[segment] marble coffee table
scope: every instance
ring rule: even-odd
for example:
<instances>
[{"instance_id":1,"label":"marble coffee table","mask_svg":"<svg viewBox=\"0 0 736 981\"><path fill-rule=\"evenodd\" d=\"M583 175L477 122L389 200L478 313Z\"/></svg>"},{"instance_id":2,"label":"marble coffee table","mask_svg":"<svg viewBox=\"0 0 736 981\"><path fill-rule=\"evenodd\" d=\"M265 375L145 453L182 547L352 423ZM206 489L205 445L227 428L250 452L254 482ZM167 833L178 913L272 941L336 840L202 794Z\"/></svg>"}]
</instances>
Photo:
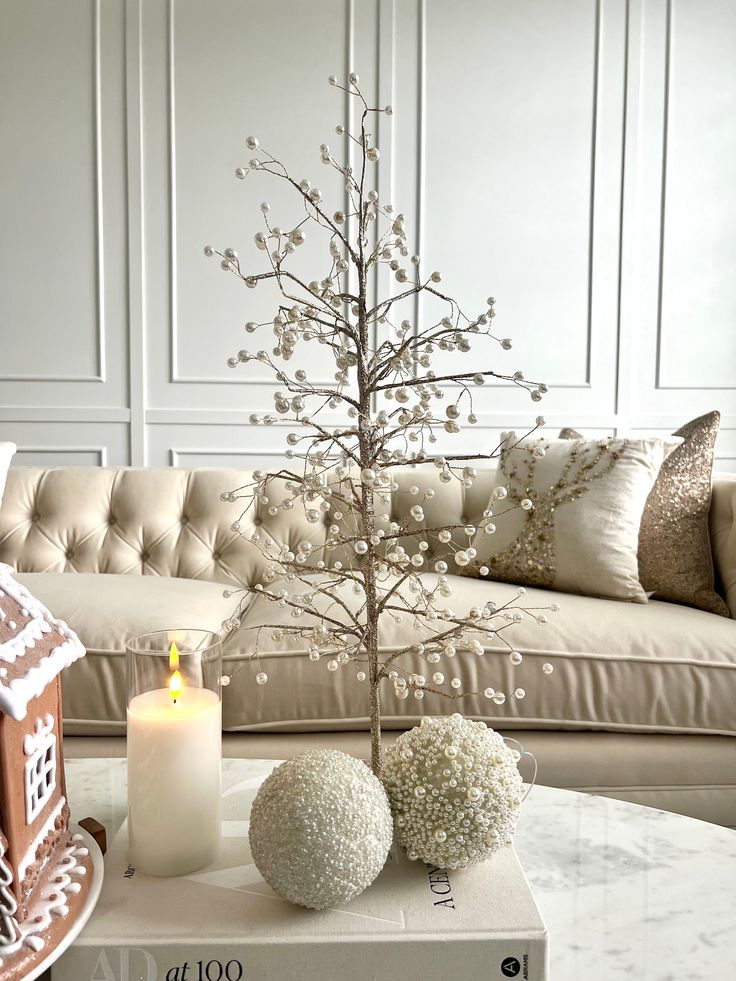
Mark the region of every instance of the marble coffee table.
<instances>
[{"instance_id":1,"label":"marble coffee table","mask_svg":"<svg viewBox=\"0 0 736 981\"><path fill-rule=\"evenodd\" d=\"M601 797L536 786L523 807L515 845L550 935L550 981L617 981L624 978L657 981L736 980L736 832L674 814ZM75 820L91 815L105 824L110 840L126 818L126 761L118 759L69 760L66 765L68 792ZM223 765L239 780L268 775L275 762L229 759Z\"/></svg>"}]
</instances>

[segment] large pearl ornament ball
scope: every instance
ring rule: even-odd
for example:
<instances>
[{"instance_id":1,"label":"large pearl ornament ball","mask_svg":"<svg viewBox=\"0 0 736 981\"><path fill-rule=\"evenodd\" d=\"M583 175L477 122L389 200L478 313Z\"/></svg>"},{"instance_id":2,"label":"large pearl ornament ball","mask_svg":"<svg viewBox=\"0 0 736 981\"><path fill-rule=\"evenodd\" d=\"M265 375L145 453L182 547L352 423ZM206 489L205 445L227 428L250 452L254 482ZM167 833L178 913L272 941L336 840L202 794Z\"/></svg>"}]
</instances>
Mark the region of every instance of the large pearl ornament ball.
<instances>
[{"instance_id":1,"label":"large pearl ornament ball","mask_svg":"<svg viewBox=\"0 0 736 981\"><path fill-rule=\"evenodd\" d=\"M393 837L393 823L386 793L380 781L362 761L335 750L315 750L303 753L277 767L261 786L252 807L249 831L250 847L257 869L276 893L293 903L316 910L345 904L365 890L383 869Z\"/></svg>"},{"instance_id":2,"label":"large pearl ornament ball","mask_svg":"<svg viewBox=\"0 0 736 981\"><path fill-rule=\"evenodd\" d=\"M517 767L518 756L504 742L502 737L483 723L471 721L457 713L445 718L425 717L419 726L401 735L385 754L383 781L391 803L397 840L411 859L447 868L464 867L484 860L501 847L511 843L515 832L519 807L524 795L522 779Z\"/></svg>"}]
</instances>

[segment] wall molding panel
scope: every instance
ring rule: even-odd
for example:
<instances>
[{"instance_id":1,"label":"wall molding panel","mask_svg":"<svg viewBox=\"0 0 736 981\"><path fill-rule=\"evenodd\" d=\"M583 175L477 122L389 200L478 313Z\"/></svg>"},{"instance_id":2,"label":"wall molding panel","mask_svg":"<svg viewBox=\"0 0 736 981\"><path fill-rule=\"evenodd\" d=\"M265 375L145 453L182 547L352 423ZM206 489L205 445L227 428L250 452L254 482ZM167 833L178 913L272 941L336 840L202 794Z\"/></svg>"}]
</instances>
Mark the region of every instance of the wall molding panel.
<instances>
[{"instance_id":1,"label":"wall molding panel","mask_svg":"<svg viewBox=\"0 0 736 981\"><path fill-rule=\"evenodd\" d=\"M124 58L121 42L123 17L120 3L83 0L52 6L33 0L27 4L10 2L0 9L0 117L7 132L3 132L5 189L0 201L0 218L5 241L0 248L0 315L7 335L0 373L0 399L5 407L18 406L20 410L49 405L49 418L65 406L87 406L90 419L96 410L124 407L126 322L125 307L119 303L127 272L123 248L126 228L121 213L126 191L125 138L122 122Z\"/></svg>"},{"instance_id":2,"label":"wall molding panel","mask_svg":"<svg viewBox=\"0 0 736 981\"><path fill-rule=\"evenodd\" d=\"M19 445L16 452L17 462L24 466L34 465L33 461L38 460L42 466L48 465L49 458L59 458L64 466L74 465L93 466L106 466L108 462L107 446L67 446L63 447Z\"/></svg>"},{"instance_id":3,"label":"wall molding panel","mask_svg":"<svg viewBox=\"0 0 736 981\"><path fill-rule=\"evenodd\" d=\"M453 446L495 445L503 429L522 431L542 409L550 436L566 424L592 435L672 431L696 415L717 407L723 415L716 466L736 470L736 242L733 126L720 124L736 116L736 6L717 0L619 0L452 0L322 0L318 11L294 0L275 5L253 0L70 0L51 8L40 0L9 0L0 10L0 118L6 115L13 143L0 218L7 231L0 247L0 313L12 331L0 372L0 437L19 444L17 462L165 466L271 466L281 458L285 426L249 427L248 415L272 409L272 380L253 367L227 370L225 360L246 343L242 322L270 318L274 303L266 288L249 291L201 255L204 243L237 248L246 271L262 256L253 247L261 200L269 200L282 228L299 218L277 182L235 181L233 170L249 161L243 138L252 132L298 176L309 176L340 208L343 191L319 161L319 142L341 149L334 125L356 121L354 101L327 86L326 74L358 70L369 98L395 107L393 117L376 116L375 135L382 155L370 177L381 198L406 214L410 241L426 268L441 269L447 287L470 311L491 292L498 297L498 332L515 340L511 353L479 350L476 357L548 382L551 393L539 407L509 386L484 386L474 401L479 420ZM331 367L311 344L302 349L311 377L326 382ZM294 259L320 276L323 249L310 261L316 232ZM418 298L404 314L417 326L434 313L430 300ZM42 164L44 131L61 149L50 173ZM278 31L281 58L275 73L267 42ZM382 269L375 293L393 285L389 270Z\"/></svg>"},{"instance_id":4,"label":"wall molding panel","mask_svg":"<svg viewBox=\"0 0 736 981\"><path fill-rule=\"evenodd\" d=\"M93 229L94 246L93 273L91 277L95 308L94 326L91 332L94 341L96 369L88 374L74 372L20 373L16 372L0 374L0 382L41 382L104 383L106 370L105 347L104 275L103 232L101 113L101 22L100 0L91 0L91 33L90 46L92 53L92 109L91 116L92 144L92 171L94 175L94 207L90 216Z\"/></svg>"}]
</instances>

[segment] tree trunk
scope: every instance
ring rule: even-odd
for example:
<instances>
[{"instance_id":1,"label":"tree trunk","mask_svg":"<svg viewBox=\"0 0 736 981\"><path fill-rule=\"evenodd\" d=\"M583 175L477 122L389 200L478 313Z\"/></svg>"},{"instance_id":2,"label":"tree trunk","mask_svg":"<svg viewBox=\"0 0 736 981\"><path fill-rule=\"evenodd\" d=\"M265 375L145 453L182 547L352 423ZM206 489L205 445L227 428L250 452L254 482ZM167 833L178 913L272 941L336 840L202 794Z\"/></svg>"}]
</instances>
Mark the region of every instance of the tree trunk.
<instances>
[{"instance_id":1,"label":"tree trunk","mask_svg":"<svg viewBox=\"0 0 736 981\"><path fill-rule=\"evenodd\" d=\"M378 658L378 604L376 584L376 567L378 556L371 540L375 527L374 494L373 487L361 481L361 505L362 533L368 547L361 564L364 582L366 629L364 636L369 670L371 737L371 764L374 775L381 777L381 735L380 692L381 670ZM360 467L374 468L376 451L369 422L373 406L373 391L367 363L369 359L369 329L366 316L367 302L367 269L364 252L367 219L363 196L365 169L365 150L363 150L362 168L360 180L357 277L358 283L358 331L359 337L357 375L359 402L358 437ZM362 117L361 134L363 149L366 141L365 126L366 112Z\"/></svg>"},{"instance_id":2,"label":"tree trunk","mask_svg":"<svg viewBox=\"0 0 736 981\"><path fill-rule=\"evenodd\" d=\"M371 766L374 773L377 777L381 778L382 766L381 726L379 681L371 682L370 697L371 741Z\"/></svg>"}]
</instances>

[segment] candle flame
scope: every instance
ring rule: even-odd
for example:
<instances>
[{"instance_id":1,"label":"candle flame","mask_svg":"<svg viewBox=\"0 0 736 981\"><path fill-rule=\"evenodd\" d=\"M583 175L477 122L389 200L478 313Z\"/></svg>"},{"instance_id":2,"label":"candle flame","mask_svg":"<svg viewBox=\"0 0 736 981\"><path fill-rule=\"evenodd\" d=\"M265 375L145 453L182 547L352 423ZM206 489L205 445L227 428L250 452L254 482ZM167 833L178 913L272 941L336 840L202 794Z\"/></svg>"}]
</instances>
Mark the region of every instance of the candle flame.
<instances>
[{"instance_id":1,"label":"candle flame","mask_svg":"<svg viewBox=\"0 0 736 981\"><path fill-rule=\"evenodd\" d=\"M176 642L172 642L170 647L169 658L169 666L172 673L170 677L169 684L170 698L174 704L182 693L183 687L183 682L181 674L179 670L179 654Z\"/></svg>"},{"instance_id":2,"label":"candle flame","mask_svg":"<svg viewBox=\"0 0 736 981\"><path fill-rule=\"evenodd\" d=\"M175 703L177 699L181 695L183 688L183 682L181 674L177 669L172 674L169 681L169 689L171 700Z\"/></svg>"}]
</instances>

